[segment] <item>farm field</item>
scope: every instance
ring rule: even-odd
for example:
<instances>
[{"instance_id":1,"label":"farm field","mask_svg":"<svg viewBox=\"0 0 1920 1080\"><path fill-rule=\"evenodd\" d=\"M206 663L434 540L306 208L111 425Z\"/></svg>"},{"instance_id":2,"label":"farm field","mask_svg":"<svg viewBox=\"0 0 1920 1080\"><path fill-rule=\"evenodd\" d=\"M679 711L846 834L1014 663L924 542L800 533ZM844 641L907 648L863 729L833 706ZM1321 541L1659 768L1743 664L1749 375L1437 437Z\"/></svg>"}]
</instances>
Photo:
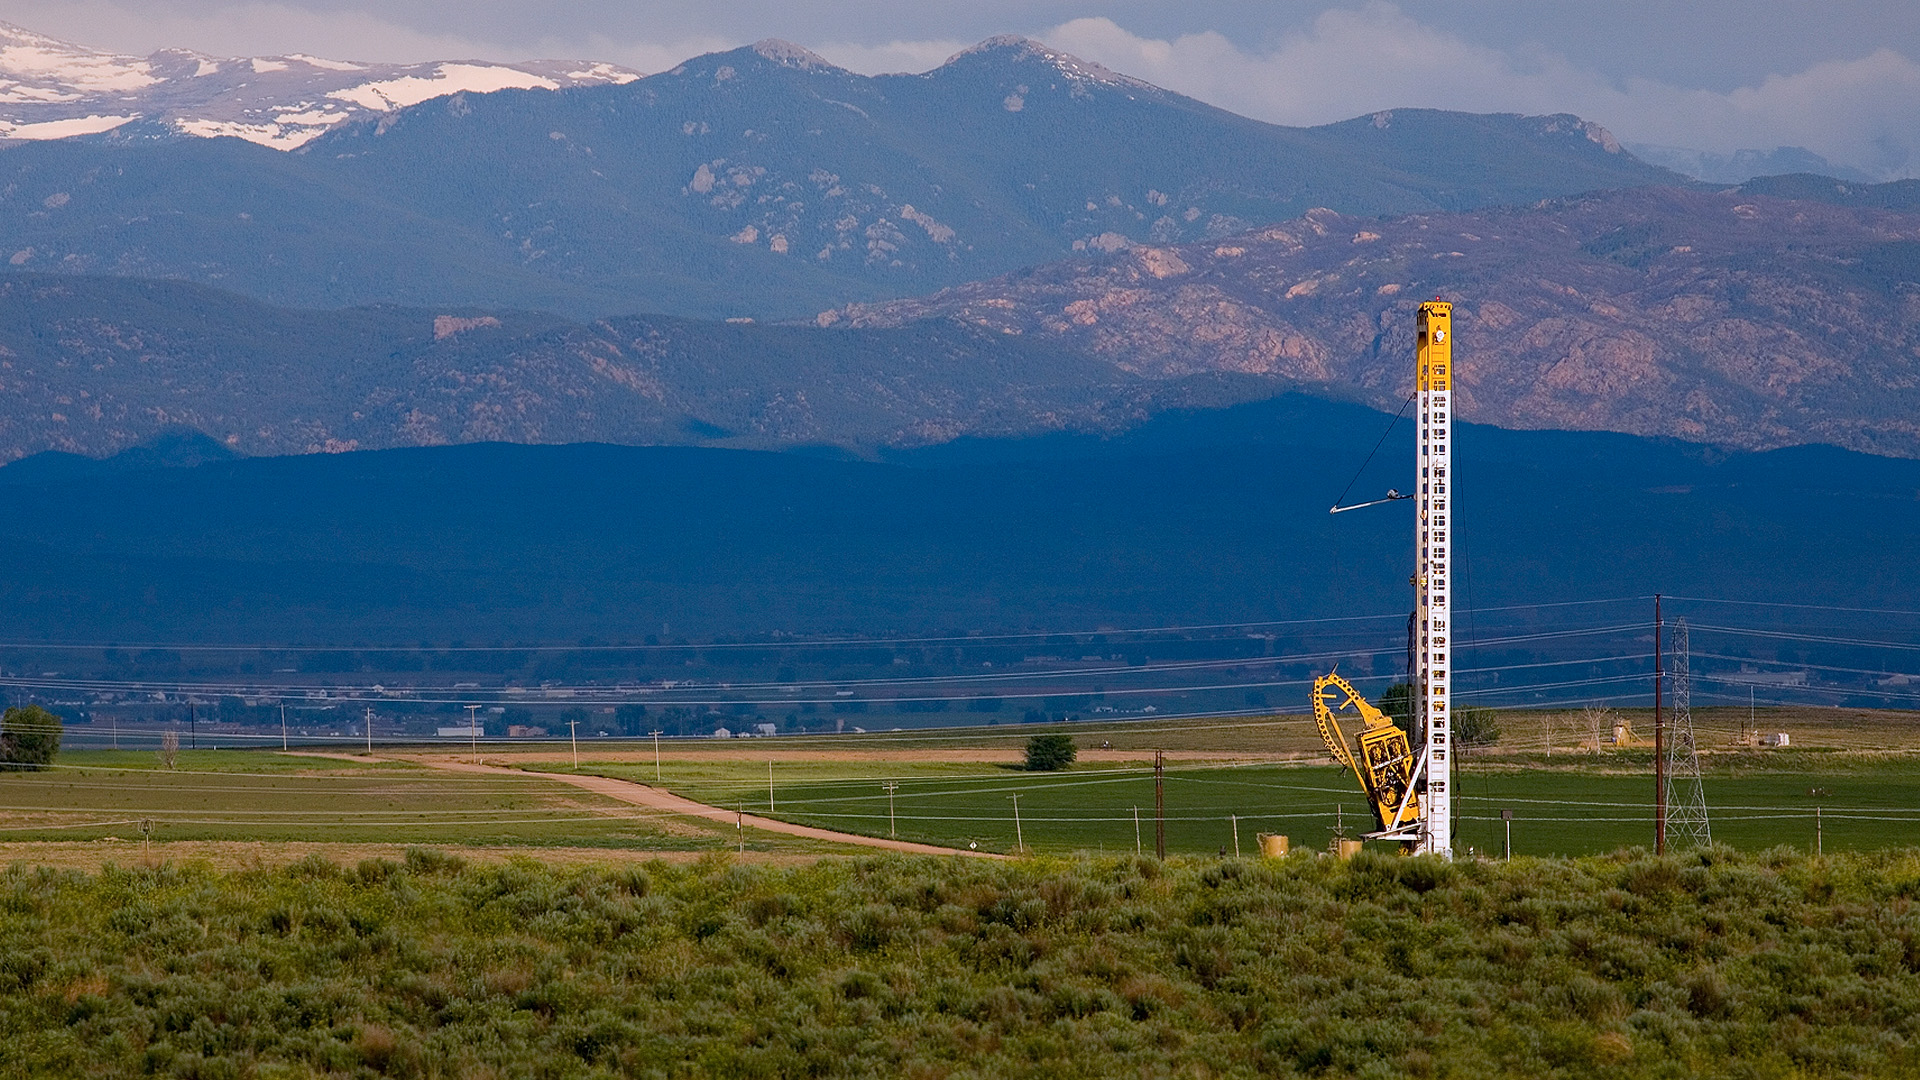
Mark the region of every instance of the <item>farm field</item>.
<instances>
[{"instance_id":1,"label":"farm field","mask_svg":"<svg viewBox=\"0 0 1920 1080\"><path fill-rule=\"evenodd\" d=\"M103 858L133 857L150 845L155 856L208 854L225 862L281 844L337 846L344 858L396 853L413 844L445 845L475 850L598 849L637 852L699 851L736 840L732 832L695 819L652 811L524 774L456 775L411 762L258 751L180 751L174 769L166 768L149 752L84 751L64 754L50 771L0 773L0 856L34 862L35 842L62 844L63 861L74 860L73 844L92 843ZM756 836L748 839L762 850L816 851L820 846Z\"/></svg>"},{"instance_id":2,"label":"farm field","mask_svg":"<svg viewBox=\"0 0 1920 1080\"><path fill-rule=\"evenodd\" d=\"M1258 833L1283 833L1296 846L1325 849L1338 829L1354 837L1372 826L1352 777L1329 765L1309 717L1282 715L1157 722L1022 726L750 740L682 740L666 743L657 772L653 748L586 747L580 771L662 786L693 800L824 828L991 851L1128 853L1154 850L1152 748L1166 749L1166 839L1169 853L1232 854L1255 852ZM1910 712L1801 707L1758 711L1758 730L1790 730L1794 747L1773 751L1733 746L1749 715L1745 708L1695 711L1714 840L1751 851L1781 845L1834 852L1920 845L1920 812L1909 794L1920 781L1920 716ZM1622 711L1637 744L1593 753L1575 713L1500 713L1501 740L1464 755L1456 775L1456 846L1501 855L1507 839L1500 812L1513 811L1512 851L1523 855L1583 855L1652 844L1653 797L1650 711ZM1082 750L1079 765L1063 774L1029 774L1017 768L1025 738L1040 732L1069 732ZM572 770L569 751L527 746L490 753L488 759L532 770Z\"/></svg>"},{"instance_id":3,"label":"farm field","mask_svg":"<svg viewBox=\"0 0 1920 1080\"><path fill-rule=\"evenodd\" d=\"M1326 755L1310 714L1281 713L1139 720L1092 720L1073 723L1002 724L783 736L737 740L692 737L663 739L659 753L665 760L724 760L742 756L868 757L889 754L904 759L934 755L965 755L969 760L1018 761L1027 738L1040 733L1072 734L1085 756L1100 750L1152 752L1250 760L1284 758L1323 760ZM1747 707L1696 707L1692 713L1700 747L1709 755L1733 748L1742 726L1791 734L1793 746L1810 749L1920 751L1920 711L1786 705L1760 707L1750 715ZM1550 741L1556 755L1590 748L1590 733L1581 712L1560 710L1498 710L1499 739L1483 753L1545 753ZM488 759L570 761L570 746L563 740L494 740L481 744ZM647 739L583 739L581 749L596 760L654 761L655 749ZM1652 709L1607 709L1610 715L1627 722L1638 745L1651 743ZM448 759L464 758L464 748L450 747L441 752Z\"/></svg>"},{"instance_id":4,"label":"farm field","mask_svg":"<svg viewBox=\"0 0 1920 1080\"><path fill-rule=\"evenodd\" d=\"M1012 853L1019 838L1035 853L1134 853L1136 842L1134 810L1139 809L1139 843L1147 854L1154 850L1154 785L1151 763L1095 763L1059 773L1029 774L1006 766L847 760L775 763L770 810L767 763L677 762L663 769L663 786L697 801L821 827L881 836L890 835L888 782L893 782L891 834L922 842ZM1818 807L1822 845L1828 852L1920 845L1920 813L1910 794L1920 782L1920 759L1788 752L1715 761L1703 775L1716 841L1751 851L1784 844L1813 850ZM1645 755L1620 755L1625 760L1587 759L1572 765L1508 759L1471 762L1456 777L1456 844L1487 855L1503 851L1502 810L1512 810L1514 854L1581 855L1652 843L1652 766ZM1351 774L1326 765L1169 763L1165 778L1166 834L1169 853L1234 853L1253 853L1258 833L1283 833L1296 845L1326 849L1339 823L1354 837L1372 826ZM652 765L583 762L581 770L654 784Z\"/></svg>"},{"instance_id":5,"label":"farm field","mask_svg":"<svg viewBox=\"0 0 1920 1080\"><path fill-rule=\"evenodd\" d=\"M1166 841L1172 854L1255 853L1260 833L1285 834L1296 848L1325 849L1338 830L1354 837L1371 827L1352 778L1328 764L1305 717L1281 715L1132 723L1033 725L770 739L667 741L658 759L648 742L583 743L580 772L659 787L704 804L823 829L996 853L1151 853L1155 847L1151 748L1166 749ZM537 775L573 771L571 746L497 742L480 748L492 770L483 775L449 773L467 754L414 745L381 747L374 760L350 753L184 750L172 770L147 751L70 751L49 771L0 774L0 860L93 867L140 849L144 858L208 858L221 867L282 862L294 851L321 853L342 862L396 855L417 843L460 849L481 862L518 850L566 862L602 851L628 858L655 852L685 856L722 847L757 858L806 858L849 850L832 841L786 836L621 801ZM1698 723L1714 839L1741 849L1868 850L1920 844L1920 819L1909 794L1920 781L1920 755L1902 749L1917 726L1910 713L1780 709L1760 716L1763 730L1790 729L1796 742L1785 751L1729 748L1745 710L1724 710ZM1505 712L1499 744L1464 755L1457 781L1456 847L1494 856L1505 850L1501 811L1512 811L1512 851L1524 855L1583 855L1651 844L1651 753L1643 746L1587 753L1570 740L1571 717ZM1040 731L1068 731L1082 749L1078 765L1058 774L1029 774L1018 767L1025 739Z\"/></svg>"}]
</instances>

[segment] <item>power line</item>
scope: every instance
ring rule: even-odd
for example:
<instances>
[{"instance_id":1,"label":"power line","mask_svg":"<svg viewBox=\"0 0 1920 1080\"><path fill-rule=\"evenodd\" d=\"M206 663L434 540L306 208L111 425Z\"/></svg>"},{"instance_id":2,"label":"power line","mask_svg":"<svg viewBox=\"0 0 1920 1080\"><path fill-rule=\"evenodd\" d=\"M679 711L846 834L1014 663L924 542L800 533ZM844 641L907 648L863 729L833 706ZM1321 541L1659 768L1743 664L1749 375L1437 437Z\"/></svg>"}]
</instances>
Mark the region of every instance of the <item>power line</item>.
<instances>
[{"instance_id":1,"label":"power line","mask_svg":"<svg viewBox=\"0 0 1920 1080\"><path fill-rule=\"evenodd\" d=\"M1398 646L1369 649L1325 649L1311 652L1097 667L794 681L675 682L641 687L560 684L538 687L389 687L382 684L318 684L243 682L205 682L0 676L0 685L37 689L129 694L169 693L186 696L303 697L308 704L375 701L448 703L454 699L418 697L422 693L444 693L456 688L470 691L456 699L495 698L517 705L556 704L581 696L603 703L610 697L647 696L637 703L690 703L661 697L697 691L816 690L829 688L1087 678L1109 678L1178 671L1218 670L1293 663L1325 662L1398 653ZM1539 632L1486 639L1481 646L1504 645L1615 633L1639 628L1638 623L1612 626ZM1525 665L1469 669L1475 671L1507 670ZM1563 662L1605 662L1608 657ZM1637 659L1633 653L1611 659ZM837 699L791 699L799 702Z\"/></svg>"},{"instance_id":2,"label":"power line","mask_svg":"<svg viewBox=\"0 0 1920 1080\"><path fill-rule=\"evenodd\" d=\"M1920 610L1887 609L1748 600L1674 596L1667 599L1685 602L1764 607L1801 610L1828 611L1867 614L1882 614L1920 617Z\"/></svg>"},{"instance_id":3,"label":"power line","mask_svg":"<svg viewBox=\"0 0 1920 1080\"><path fill-rule=\"evenodd\" d=\"M984 644L1040 640L1056 637L1076 638L1332 624L1405 619L1403 612L1343 616L1136 627L1104 627L1000 633L972 632L962 634L904 637L864 637L813 639L784 636L763 641L591 644L436 645L376 644L341 645L166 642L0 642L0 650L65 651L135 651L313 653L540 653L773 649L932 644ZM1640 602L1645 597L1629 596L1596 599L1504 605L1476 608L1480 612L1535 610Z\"/></svg>"},{"instance_id":4,"label":"power line","mask_svg":"<svg viewBox=\"0 0 1920 1080\"><path fill-rule=\"evenodd\" d=\"M1696 625L1695 630L1717 632L1770 639L1789 640L1815 643L1891 649L1909 651L1920 651L1920 644L1905 642L1891 642L1878 640L1858 639L1745 628L1707 625Z\"/></svg>"}]
</instances>

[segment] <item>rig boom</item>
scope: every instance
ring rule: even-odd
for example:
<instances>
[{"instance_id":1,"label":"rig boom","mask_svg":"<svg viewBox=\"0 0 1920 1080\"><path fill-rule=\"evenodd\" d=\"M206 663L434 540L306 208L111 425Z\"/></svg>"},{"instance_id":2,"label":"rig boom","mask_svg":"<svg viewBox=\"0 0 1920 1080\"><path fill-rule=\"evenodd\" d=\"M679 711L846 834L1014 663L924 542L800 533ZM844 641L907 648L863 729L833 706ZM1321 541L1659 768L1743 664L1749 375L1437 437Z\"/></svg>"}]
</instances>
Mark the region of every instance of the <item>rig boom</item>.
<instances>
[{"instance_id":1,"label":"rig boom","mask_svg":"<svg viewBox=\"0 0 1920 1080\"><path fill-rule=\"evenodd\" d=\"M1395 839L1412 846L1421 834L1422 808L1412 786L1417 777L1408 735L1379 709L1364 699L1347 680L1335 673L1315 679L1313 709L1318 730L1333 756L1354 773L1373 810L1377 831L1367 835L1373 839ZM1338 724L1338 715L1352 709L1362 722L1357 753Z\"/></svg>"}]
</instances>

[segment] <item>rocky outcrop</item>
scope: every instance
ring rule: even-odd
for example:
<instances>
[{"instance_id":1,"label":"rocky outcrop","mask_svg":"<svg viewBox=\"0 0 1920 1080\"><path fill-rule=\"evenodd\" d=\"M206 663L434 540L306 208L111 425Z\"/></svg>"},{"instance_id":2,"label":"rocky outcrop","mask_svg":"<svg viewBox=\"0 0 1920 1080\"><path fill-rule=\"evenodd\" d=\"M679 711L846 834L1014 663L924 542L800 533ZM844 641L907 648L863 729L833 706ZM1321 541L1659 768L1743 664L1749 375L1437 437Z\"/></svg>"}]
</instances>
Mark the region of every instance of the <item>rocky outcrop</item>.
<instances>
[{"instance_id":1,"label":"rocky outcrop","mask_svg":"<svg viewBox=\"0 0 1920 1080\"><path fill-rule=\"evenodd\" d=\"M1108 260L1070 262L953 289L925 299L843 307L819 316L822 326L897 327L928 318L956 319L1004 334L1035 335L1148 379L1227 371L1319 386L1395 410L1410 390L1413 311L1426 297L1442 296L1457 303L1462 413L1468 419L1509 427L1593 429L1682 438L1752 449L1816 442L1906 457L1920 452L1920 215L1743 194L1655 188L1612 192L1524 208L1371 220L1323 211L1216 243L1133 249Z\"/></svg>"}]
</instances>

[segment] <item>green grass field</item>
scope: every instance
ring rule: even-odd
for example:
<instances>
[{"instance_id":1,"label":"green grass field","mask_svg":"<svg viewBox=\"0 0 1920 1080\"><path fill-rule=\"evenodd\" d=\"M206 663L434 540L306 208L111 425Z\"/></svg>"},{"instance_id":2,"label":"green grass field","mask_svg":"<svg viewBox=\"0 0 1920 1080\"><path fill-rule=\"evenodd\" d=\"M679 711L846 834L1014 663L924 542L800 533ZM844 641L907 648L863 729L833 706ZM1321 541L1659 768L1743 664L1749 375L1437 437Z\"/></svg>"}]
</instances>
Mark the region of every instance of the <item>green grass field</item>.
<instances>
[{"instance_id":1,"label":"green grass field","mask_svg":"<svg viewBox=\"0 0 1920 1080\"><path fill-rule=\"evenodd\" d=\"M52 771L0 774L0 840L141 840L145 821L153 841L283 841L519 847L596 847L668 851L740 845L734 830L636 807L525 774L465 777L411 762L350 760L264 751L183 751L172 771L146 751L66 753ZM992 851L1127 853L1154 850L1154 787L1149 760L1085 762L1063 773L1034 775L1002 763L898 759L918 743L874 738L832 741L767 740L769 751L796 746L828 752L818 759L775 762L770 807L767 766L734 745L718 756L667 761L660 784L697 801L835 830ZM1791 750L1708 755L1705 785L1715 841L1750 851L1785 845L1812 851L1820 812L1819 842L1826 851L1886 849L1920 844L1920 814L1910 793L1920 786L1920 756ZM1456 847L1496 856L1504 849L1502 810L1512 810L1512 851L1518 855L1582 855L1651 844L1652 784L1646 752L1593 755L1486 755L1468 758L1456 776ZM1352 837L1372 827L1352 777L1326 764L1175 761L1166 768L1166 840L1170 854L1255 853L1258 833L1284 833L1297 848L1324 849L1339 825ZM1243 747L1270 737L1262 725L1193 724L1180 730L1182 740ZM652 762L588 760L581 771L654 784ZM819 845L749 832L743 841L757 850L827 850ZM571 771L549 760L522 763L527 770Z\"/></svg>"},{"instance_id":2,"label":"green grass field","mask_svg":"<svg viewBox=\"0 0 1920 1080\"><path fill-rule=\"evenodd\" d=\"M1034 852L1133 852L1136 843L1135 808L1140 814L1139 843L1149 854L1154 848L1154 784L1150 764L1083 765L1062 773L1030 774L1006 766L852 760L775 764L771 811L765 764L717 761L672 763L663 771L663 786L700 801L822 827L880 836L890 835L888 781L894 782L892 831L903 839L1008 852L1016 847L1014 796L1018 796L1021 838ZM1750 851L1784 845L1814 849L1816 807L1821 809L1821 844L1827 851L1879 849L1920 845L1920 814L1911 794L1920 783L1920 758L1806 752L1722 756L1703 777L1715 840ZM1471 762L1456 775L1456 845L1492 855L1503 851L1502 810L1512 810L1514 854L1579 855L1652 844L1653 785L1647 755ZM1372 827L1352 776L1329 765L1169 765L1165 783L1167 850L1182 853L1233 852L1236 818L1241 852L1253 854L1258 833L1284 833L1297 846L1326 848L1338 820L1352 837ZM582 771L654 783L652 766L588 763Z\"/></svg>"}]
</instances>

